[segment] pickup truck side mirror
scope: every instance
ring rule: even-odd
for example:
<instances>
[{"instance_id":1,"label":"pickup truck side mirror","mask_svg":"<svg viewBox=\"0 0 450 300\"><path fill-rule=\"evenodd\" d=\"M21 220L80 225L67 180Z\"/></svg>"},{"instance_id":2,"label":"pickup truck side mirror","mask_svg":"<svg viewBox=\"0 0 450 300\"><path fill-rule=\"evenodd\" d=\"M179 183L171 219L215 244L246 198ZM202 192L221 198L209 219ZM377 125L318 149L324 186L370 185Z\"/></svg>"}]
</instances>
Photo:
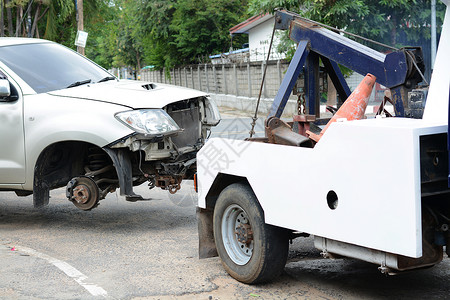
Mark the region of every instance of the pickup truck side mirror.
<instances>
[{"instance_id":1,"label":"pickup truck side mirror","mask_svg":"<svg viewBox=\"0 0 450 300\"><path fill-rule=\"evenodd\" d=\"M8 80L6 79L0 79L0 98L2 98L9 97L11 94L10 84Z\"/></svg>"}]
</instances>

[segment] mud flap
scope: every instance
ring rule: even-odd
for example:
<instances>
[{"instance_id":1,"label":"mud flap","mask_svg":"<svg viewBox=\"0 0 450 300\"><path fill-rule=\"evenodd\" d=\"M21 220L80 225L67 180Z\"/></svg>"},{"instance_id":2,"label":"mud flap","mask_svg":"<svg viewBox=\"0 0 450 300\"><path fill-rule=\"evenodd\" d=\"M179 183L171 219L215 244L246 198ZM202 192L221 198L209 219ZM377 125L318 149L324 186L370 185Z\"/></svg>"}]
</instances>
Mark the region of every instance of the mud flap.
<instances>
[{"instance_id":1,"label":"mud flap","mask_svg":"<svg viewBox=\"0 0 450 300\"><path fill-rule=\"evenodd\" d=\"M209 209L204 209L197 207L196 211L198 224L199 248L199 259L214 257L218 256L217 250L215 244L213 230L213 210Z\"/></svg>"},{"instance_id":2,"label":"mud flap","mask_svg":"<svg viewBox=\"0 0 450 300\"><path fill-rule=\"evenodd\" d=\"M135 195L133 191L132 172L132 168L131 161L129 156L124 149L112 149L105 147L103 149L110 157L115 167L119 181L120 189L120 195L133 196Z\"/></svg>"},{"instance_id":3,"label":"mud flap","mask_svg":"<svg viewBox=\"0 0 450 300\"><path fill-rule=\"evenodd\" d=\"M35 208L41 208L48 205L50 196L49 193L49 188L46 182L38 180L35 176L33 190L33 204Z\"/></svg>"},{"instance_id":4,"label":"mud flap","mask_svg":"<svg viewBox=\"0 0 450 300\"><path fill-rule=\"evenodd\" d=\"M44 153L39 156L38 161L34 169L33 192L33 204L35 208L41 208L49 204L50 194L50 186L49 182L53 178L46 176L46 175L44 162L48 161L49 157L53 152L49 151L45 151Z\"/></svg>"}]
</instances>

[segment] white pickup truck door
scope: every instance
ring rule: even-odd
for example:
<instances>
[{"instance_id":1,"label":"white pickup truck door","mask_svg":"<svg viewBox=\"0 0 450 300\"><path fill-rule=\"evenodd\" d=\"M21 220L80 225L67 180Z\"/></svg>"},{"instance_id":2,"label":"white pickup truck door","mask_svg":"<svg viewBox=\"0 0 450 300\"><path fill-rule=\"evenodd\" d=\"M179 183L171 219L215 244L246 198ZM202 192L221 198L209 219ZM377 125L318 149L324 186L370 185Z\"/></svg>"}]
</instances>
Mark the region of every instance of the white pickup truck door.
<instances>
[{"instance_id":1,"label":"white pickup truck door","mask_svg":"<svg viewBox=\"0 0 450 300\"><path fill-rule=\"evenodd\" d=\"M2 184L17 184L24 183L25 179L25 157L24 134L23 107L23 98L19 90L19 99L13 102L1 101L0 99L0 189Z\"/></svg>"}]
</instances>

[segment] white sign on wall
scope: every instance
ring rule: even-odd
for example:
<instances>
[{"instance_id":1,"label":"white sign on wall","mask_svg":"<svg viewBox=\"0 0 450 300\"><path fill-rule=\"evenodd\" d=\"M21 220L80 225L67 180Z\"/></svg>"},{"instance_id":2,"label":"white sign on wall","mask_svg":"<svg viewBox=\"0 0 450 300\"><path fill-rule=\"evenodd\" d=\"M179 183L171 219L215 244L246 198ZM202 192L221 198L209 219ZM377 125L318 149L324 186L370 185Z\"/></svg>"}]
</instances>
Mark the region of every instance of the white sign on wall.
<instances>
[{"instance_id":1,"label":"white sign on wall","mask_svg":"<svg viewBox=\"0 0 450 300\"><path fill-rule=\"evenodd\" d=\"M75 41L75 45L78 46L85 48L88 35L88 33L84 31L78 31L76 37Z\"/></svg>"}]
</instances>

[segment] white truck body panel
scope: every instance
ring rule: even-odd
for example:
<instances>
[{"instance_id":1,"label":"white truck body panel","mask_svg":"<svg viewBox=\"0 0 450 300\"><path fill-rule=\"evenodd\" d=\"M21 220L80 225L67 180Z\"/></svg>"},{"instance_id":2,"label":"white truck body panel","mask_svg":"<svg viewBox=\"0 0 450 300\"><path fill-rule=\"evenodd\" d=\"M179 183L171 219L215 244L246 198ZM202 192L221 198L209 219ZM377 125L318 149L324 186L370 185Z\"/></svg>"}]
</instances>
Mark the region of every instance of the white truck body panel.
<instances>
[{"instance_id":1,"label":"white truck body panel","mask_svg":"<svg viewBox=\"0 0 450 300\"><path fill-rule=\"evenodd\" d=\"M246 177L254 191L265 213L265 220L269 224L379 250L412 257L422 256L421 242L421 204L419 152L419 136L447 132L447 126L432 126L421 120L407 119L373 119L333 124L314 149L216 138L208 141L198 154L199 200L199 207L206 208L205 198L218 173L222 173ZM328 191L334 191L339 198L336 210L329 209L327 202Z\"/></svg>"}]
</instances>

